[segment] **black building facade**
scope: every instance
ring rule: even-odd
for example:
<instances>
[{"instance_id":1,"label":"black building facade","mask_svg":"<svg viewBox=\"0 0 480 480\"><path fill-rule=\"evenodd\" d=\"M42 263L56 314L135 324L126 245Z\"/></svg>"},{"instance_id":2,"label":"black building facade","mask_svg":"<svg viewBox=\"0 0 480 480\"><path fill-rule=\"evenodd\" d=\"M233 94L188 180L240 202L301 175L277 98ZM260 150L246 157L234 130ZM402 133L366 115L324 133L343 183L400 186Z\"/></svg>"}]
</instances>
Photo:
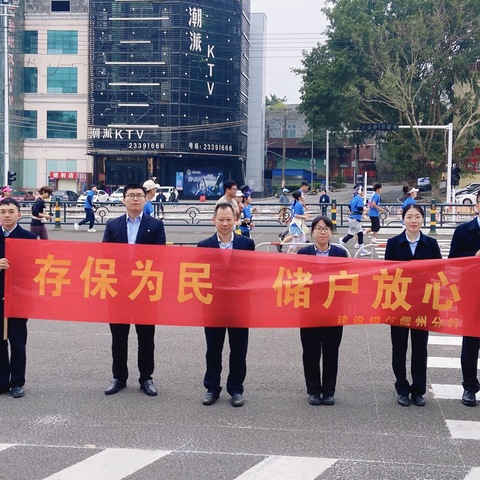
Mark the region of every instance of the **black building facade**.
<instances>
[{"instance_id":1,"label":"black building facade","mask_svg":"<svg viewBox=\"0 0 480 480\"><path fill-rule=\"evenodd\" d=\"M234 178L240 183L244 181L247 135L249 28L250 0L135 1L91 0L89 18L89 56L90 68L89 101L89 152L94 158L94 179L110 189L132 181L142 182L151 177L164 185L175 185L186 198L200 195L217 196L223 178Z\"/></svg>"}]
</instances>

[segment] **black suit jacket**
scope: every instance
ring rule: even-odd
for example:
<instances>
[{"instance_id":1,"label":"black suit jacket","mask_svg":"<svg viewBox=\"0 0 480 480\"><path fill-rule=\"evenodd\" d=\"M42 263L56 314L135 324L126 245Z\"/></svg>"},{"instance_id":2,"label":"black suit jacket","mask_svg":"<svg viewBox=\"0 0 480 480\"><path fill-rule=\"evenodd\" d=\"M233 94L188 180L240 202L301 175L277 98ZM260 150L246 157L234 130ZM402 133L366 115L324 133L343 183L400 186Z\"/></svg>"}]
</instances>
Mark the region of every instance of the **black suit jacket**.
<instances>
[{"instance_id":1,"label":"black suit jacket","mask_svg":"<svg viewBox=\"0 0 480 480\"><path fill-rule=\"evenodd\" d=\"M438 245L437 240L427 236L420 232L420 238L415 251L415 255L412 254L408 240L405 231L400 234L392 238L388 239L385 254L385 260L406 260L404 261L423 259L441 259L442 257L439 245Z\"/></svg>"},{"instance_id":2,"label":"black suit jacket","mask_svg":"<svg viewBox=\"0 0 480 480\"><path fill-rule=\"evenodd\" d=\"M329 254L328 256L341 257L348 257L347 252L343 249L334 245L330 245ZM316 255L316 252L315 247L313 244L306 247L301 248L297 253L297 254L306 255Z\"/></svg>"},{"instance_id":3,"label":"black suit jacket","mask_svg":"<svg viewBox=\"0 0 480 480\"><path fill-rule=\"evenodd\" d=\"M143 214L135 244L149 244L166 245L166 238L164 226L162 221L145 214ZM127 227L126 218L126 214L107 222L103 238L103 242L116 243L128 243Z\"/></svg>"},{"instance_id":4,"label":"black suit jacket","mask_svg":"<svg viewBox=\"0 0 480 480\"><path fill-rule=\"evenodd\" d=\"M29 239L36 240L37 237L31 232L24 229L18 224L11 232L8 238L12 238ZM0 314L3 319L4 297L5 275L5 270L0 270L0 293L1 291ZM5 258L5 238L3 234L3 229L0 228L0 258Z\"/></svg>"},{"instance_id":5,"label":"black suit jacket","mask_svg":"<svg viewBox=\"0 0 480 480\"><path fill-rule=\"evenodd\" d=\"M249 238L242 236L243 235L234 234L233 249L246 250L255 250L255 244L253 240ZM214 235L208 238L201 241L197 244L198 247L215 248L220 248L218 243L217 232Z\"/></svg>"},{"instance_id":6,"label":"black suit jacket","mask_svg":"<svg viewBox=\"0 0 480 480\"><path fill-rule=\"evenodd\" d=\"M471 221L457 226L452 237L451 246L449 254L449 258L453 258L475 256L476 252L480 249L480 230L477 218L476 218Z\"/></svg>"}]
</instances>

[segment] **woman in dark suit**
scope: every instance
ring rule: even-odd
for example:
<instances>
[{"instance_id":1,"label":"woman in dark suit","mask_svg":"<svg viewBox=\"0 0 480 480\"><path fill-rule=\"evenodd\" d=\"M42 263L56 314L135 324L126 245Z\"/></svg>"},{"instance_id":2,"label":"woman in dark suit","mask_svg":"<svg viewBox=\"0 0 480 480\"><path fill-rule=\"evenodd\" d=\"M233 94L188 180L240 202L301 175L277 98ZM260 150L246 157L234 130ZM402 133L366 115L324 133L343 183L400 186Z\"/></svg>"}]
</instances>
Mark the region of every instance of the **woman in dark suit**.
<instances>
[{"instance_id":1,"label":"woman in dark suit","mask_svg":"<svg viewBox=\"0 0 480 480\"><path fill-rule=\"evenodd\" d=\"M310 405L334 405L335 401L334 397L338 370L338 356L343 330L342 326L329 327L301 328L300 333L303 350L303 365ZM318 216L313 221L311 227L311 234L314 244L300 249L297 254L317 256L318 260L322 262L322 257L332 256L341 257L348 257L347 252L344 248L336 246L330 244L333 230L333 223L327 216ZM320 374L320 360L323 352L323 378Z\"/></svg>"},{"instance_id":2,"label":"woman in dark suit","mask_svg":"<svg viewBox=\"0 0 480 480\"><path fill-rule=\"evenodd\" d=\"M392 356L392 366L396 379L395 386L398 396L399 406L410 406L410 393L412 402L418 406L424 406L426 402L424 396L426 388L428 331L405 327L391 326ZM436 240L423 234L420 230L424 220L424 211L418 204L409 204L402 210L402 218L406 229L401 234L389 239L386 247L385 260L402 260L407 261L425 259L442 259L439 246ZM411 366L412 384L410 385L406 377L406 360L409 332L411 332Z\"/></svg>"}]
</instances>

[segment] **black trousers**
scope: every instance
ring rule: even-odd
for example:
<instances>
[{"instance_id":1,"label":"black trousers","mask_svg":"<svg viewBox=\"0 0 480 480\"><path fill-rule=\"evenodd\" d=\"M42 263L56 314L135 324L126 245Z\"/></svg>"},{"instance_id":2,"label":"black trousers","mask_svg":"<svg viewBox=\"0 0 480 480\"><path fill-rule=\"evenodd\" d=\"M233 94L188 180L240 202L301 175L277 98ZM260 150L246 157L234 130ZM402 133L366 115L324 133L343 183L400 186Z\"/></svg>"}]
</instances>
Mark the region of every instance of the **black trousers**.
<instances>
[{"instance_id":1,"label":"black trousers","mask_svg":"<svg viewBox=\"0 0 480 480\"><path fill-rule=\"evenodd\" d=\"M89 223L89 228L92 229L94 225L95 221L95 215L94 210L89 208L85 208L85 212L86 216L85 219L84 219L77 224L79 225L83 225L87 223Z\"/></svg>"},{"instance_id":2,"label":"black trousers","mask_svg":"<svg viewBox=\"0 0 480 480\"><path fill-rule=\"evenodd\" d=\"M245 379L247 369L246 364L246 360L248 345L248 338L249 332L248 328L205 327L205 334L207 347L206 358L206 371L204 379L204 385L206 389L218 395L222 389L220 385L222 366L222 353L227 329L230 349L229 364L229 374L227 380L227 391L231 396L235 393L244 393L243 383Z\"/></svg>"},{"instance_id":3,"label":"black trousers","mask_svg":"<svg viewBox=\"0 0 480 480\"><path fill-rule=\"evenodd\" d=\"M408 395L411 393L418 395L424 395L426 391L428 331L391 326L392 356L392 366L396 379L395 386L396 390L399 395ZM411 334L411 366L412 384L410 385L406 377L406 357L409 333Z\"/></svg>"},{"instance_id":4,"label":"black trousers","mask_svg":"<svg viewBox=\"0 0 480 480\"><path fill-rule=\"evenodd\" d=\"M301 328L300 331L301 341L303 349L303 354L302 358L308 395L322 395L334 396L335 392L337 378L339 349L341 342L343 331L343 326L337 327ZM320 368L320 360L323 353L323 374L321 377Z\"/></svg>"},{"instance_id":5,"label":"black trousers","mask_svg":"<svg viewBox=\"0 0 480 480\"><path fill-rule=\"evenodd\" d=\"M2 337L0 341L0 390L6 390L10 387L20 386L24 386L25 382L26 362L27 326L27 319L13 318L8 318L8 340L3 340L4 319L2 315L0 322L0 330ZM9 353L9 345L10 347L10 356Z\"/></svg>"},{"instance_id":6,"label":"black trousers","mask_svg":"<svg viewBox=\"0 0 480 480\"><path fill-rule=\"evenodd\" d=\"M461 356L461 362L463 378L463 382L462 384L465 390L474 394L480 391L480 384L477 375L477 365L479 356L480 344L480 338L476 337L463 337Z\"/></svg>"},{"instance_id":7,"label":"black trousers","mask_svg":"<svg viewBox=\"0 0 480 480\"><path fill-rule=\"evenodd\" d=\"M155 325L135 325L138 341L138 367L140 374L139 380L140 384L147 380L151 380L154 369L154 346ZM128 368L127 364L128 354L128 337L130 328L130 324L110 324L112 336L112 351L113 363L112 370L114 378L124 381L128 379Z\"/></svg>"}]
</instances>

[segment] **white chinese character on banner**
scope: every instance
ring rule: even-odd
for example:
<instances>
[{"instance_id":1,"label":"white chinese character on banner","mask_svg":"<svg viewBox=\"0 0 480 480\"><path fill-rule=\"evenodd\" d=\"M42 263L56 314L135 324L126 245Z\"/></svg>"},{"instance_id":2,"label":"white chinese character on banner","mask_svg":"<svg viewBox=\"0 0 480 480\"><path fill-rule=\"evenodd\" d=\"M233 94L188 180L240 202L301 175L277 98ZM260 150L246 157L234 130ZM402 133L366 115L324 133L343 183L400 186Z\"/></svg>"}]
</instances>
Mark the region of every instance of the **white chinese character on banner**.
<instances>
[{"instance_id":1,"label":"white chinese character on banner","mask_svg":"<svg viewBox=\"0 0 480 480\"><path fill-rule=\"evenodd\" d=\"M111 139L113 137L113 133L111 128L104 128L102 131L102 138L105 139Z\"/></svg>"},{"instance_id":2,"label":"white chinese character on banner","mask_svg":"<svg viewBox=\"0 0 480 480\"><path fill-rule=\"evenodd\" d=\"M91 131L91 136L93 139L97 139L100 138L100 132L101 132L100 128L92 128Z\"/></svg>"},{"instance_id":3,"label":"white chinese character on banner","mask_svg":"<svg viewBox=\"0 0 480 480\"><path fill-rule=\"evenodd\" d=\"M202 50L201 45L202 41L202 37L200 33L190 32L190 38L191 42L190 47L190 51L196 51L201 52Z\"/></svg>"}]
</instances>

